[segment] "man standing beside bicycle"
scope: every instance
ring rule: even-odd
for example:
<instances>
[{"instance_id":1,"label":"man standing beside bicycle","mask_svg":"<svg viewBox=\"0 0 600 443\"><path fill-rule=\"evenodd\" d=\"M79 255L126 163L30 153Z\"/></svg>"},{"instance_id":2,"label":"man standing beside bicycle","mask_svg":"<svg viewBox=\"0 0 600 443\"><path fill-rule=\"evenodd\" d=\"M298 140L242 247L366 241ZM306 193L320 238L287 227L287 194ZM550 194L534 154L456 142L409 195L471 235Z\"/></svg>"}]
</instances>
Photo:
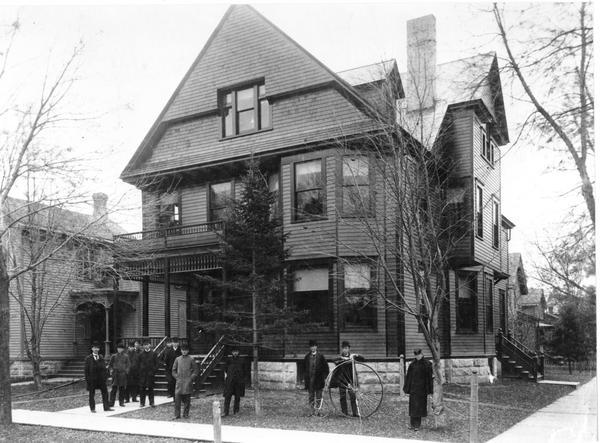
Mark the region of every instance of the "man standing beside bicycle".
<instances>
[{"instance_id":1,"label":"man standing beside bicycle","mask_svg":"<svg viewBox=\"0 0 600 443\"><path fill-rule=\"evenodd\" d=\"M318 346L316 340L310 340L309 343L310 350L306 355L304 359L305 371L305 389L307 389L309 395L310 415L320 415L320 410L323 400L322 395L325 384L325 380L329 373L329 367L324 355L318 352Z\"/></svg>"},{"instance_id":2,"label":"man standing beside bicycle","mask_svg":"<svg viewBox=\"0 0 600 443\"><path fill-rule=\"evenodd\" d=\"M357 417L359 416L357 405L355 390L355 378L354 374L355 370L354 366L350 361L364 361L365 359L360 355L351 353L350 348L350 343L347 341L343 341L341 347L341 355L335 361L336 367L333 381L339 388L340 404L341 410L344 415L348 415L348 407L347 400L349 397L352 412L352 416Z\"/></svg>"}]
</instances>

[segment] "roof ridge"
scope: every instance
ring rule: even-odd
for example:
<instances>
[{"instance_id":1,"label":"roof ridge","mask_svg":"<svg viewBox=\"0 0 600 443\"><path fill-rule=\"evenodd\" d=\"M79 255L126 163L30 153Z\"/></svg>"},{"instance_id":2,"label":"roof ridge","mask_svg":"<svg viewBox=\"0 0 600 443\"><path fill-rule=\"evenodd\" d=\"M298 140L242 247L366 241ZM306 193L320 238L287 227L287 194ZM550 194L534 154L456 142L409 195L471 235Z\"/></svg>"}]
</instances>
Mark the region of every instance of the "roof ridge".
<instances>
[{"instance_id":1,"label":"roof ridge","mask_svg":"<svg viewBox=\"0 0 600 443\"><path fill-rule=\"evenodd\" d=\"M389 62L396 62L396 58L392 58L384 60L377 62L366 64L352 68L346 69L339 71L337 71L337 74L341 74L350 71L358 69L379 64L383 64Z\"/></svg>"}]
</instances>

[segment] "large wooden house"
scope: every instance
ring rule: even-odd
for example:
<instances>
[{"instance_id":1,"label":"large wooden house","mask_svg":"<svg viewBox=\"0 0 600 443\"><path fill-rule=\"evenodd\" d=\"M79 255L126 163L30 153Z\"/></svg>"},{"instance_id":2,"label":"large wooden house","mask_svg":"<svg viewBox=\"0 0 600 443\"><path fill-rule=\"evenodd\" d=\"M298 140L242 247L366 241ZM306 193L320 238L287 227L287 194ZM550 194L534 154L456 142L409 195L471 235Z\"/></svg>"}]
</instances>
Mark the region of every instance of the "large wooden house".
<instances>
[{"instance_id":1,"label":"large wooden house","mask_svg":"<svg viewBox=\"0 0 600 443\"><path fill-rule=\"evenodd\" d=\"M417 347L427 349L415 319L387 308L375 300L366 311L353 313L351 304L344 302L343 291L366 289L356 276L366 272L381 272L353 262L349 248L339 248L341 238L361 248L363 234L344 221L342 168L339 140L358 146L371 134L382 114L390 111L372 91L385 82L393 84L398 106L391 109L400 125L424 149L442 145L454 164L452 173L460 187L452 191L453 200L470 219L447 272L449 283L448 302L441 318L447 379L457 380L467 366L479 366L484 376L495 353L495 330L505 328L509 238L512 224L502 213L500 146L509 142L497 61L492 53L438 65L435 58L435 18L429 16L409 21L408 65L412 75L400 74L394 59L336 74L250 6L238 5L230 7L121 174L121 178L142 191L143 231L115 237L124 248L142 252L138 261L123 262L123 268L140 282L140 296L136 301L136 334L145 336L174 335L195 339L198 332L191 327L200 318L196 306L215 295L199 274L223 275L215 254L226 199L240 195L240 177L250 156L260 159L270 172L270 184L277 195L291 254L288 265L295 278L287 296L324 324L320 329L286 338L278 358L282 372L294 373L295 363L306 351L308 339L317 339L323 352L331 356L339 352L341 340L349 340L356 351L384 365ZM365 186L376 196L379 181L369 179L368 153L364 153Z\"/></svg>"}]
</instances>

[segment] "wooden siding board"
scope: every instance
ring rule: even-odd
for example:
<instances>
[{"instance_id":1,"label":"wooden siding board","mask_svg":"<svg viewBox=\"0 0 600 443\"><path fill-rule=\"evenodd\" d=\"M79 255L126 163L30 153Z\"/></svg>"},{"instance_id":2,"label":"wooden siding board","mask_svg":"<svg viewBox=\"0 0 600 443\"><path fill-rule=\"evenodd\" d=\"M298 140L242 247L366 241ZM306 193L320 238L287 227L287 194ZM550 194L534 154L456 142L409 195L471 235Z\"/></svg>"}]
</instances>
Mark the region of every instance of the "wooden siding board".
<instances>
[{"instance_id":1,"label":"wooden siding board","mask_svg":"<svg viewBox=\"0 0 600 443\"><path fill-rule=\"evenodd\" d=\"M233 138L221 139L221 117L217 115L202 118L174 125L167 130L153 148L151 154L139 167L138 172L150 173L166 169L182 167L238 157L317 141L329 138L359 133L374 125L365 116L336 91L329 89L304 94L277 101L272 105L272 115L273 129Z\"/></svg>"},{"instance_id":2,"label":"wooden siding board","mask_svg":"<svg viewBox=\"0 0 600 443\"><path fill-rule=\"evenodd\" d=\"M266 21L248 7L236 7L222 24L221 28L203 51L203 55L194 68L174 99L164 117L165 120L216 108L217 102L217 90L242 82L264 77L267 94L276 94L300 87L308 86L332 80L333 76L301 50L273 26L266 25Z\"/></svg>"}]
</instances>

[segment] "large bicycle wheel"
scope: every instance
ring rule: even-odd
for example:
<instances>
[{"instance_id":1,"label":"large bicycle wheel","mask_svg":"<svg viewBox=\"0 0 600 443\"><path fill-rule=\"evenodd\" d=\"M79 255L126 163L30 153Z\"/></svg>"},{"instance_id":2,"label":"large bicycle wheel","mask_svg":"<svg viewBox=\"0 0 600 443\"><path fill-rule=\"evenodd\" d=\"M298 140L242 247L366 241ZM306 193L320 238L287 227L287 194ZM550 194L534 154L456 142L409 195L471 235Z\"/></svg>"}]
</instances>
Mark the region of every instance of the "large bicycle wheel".
<instances>
[{"instance_id":1,"label":"large bicycle wheel","mask_svg":"<svg viewBox=\"0 0 600 443\"><path fill-rule=\"evenodd\" d=\"M329 396L332 406L343 414L362 418L366 418L374 414L379 408L383 399L383 384L379 375L372 367L364 363L352 360L348 360L336 366L330 373L326 381L326 388L329 392Z\"/></svg>"}]
</instances>

